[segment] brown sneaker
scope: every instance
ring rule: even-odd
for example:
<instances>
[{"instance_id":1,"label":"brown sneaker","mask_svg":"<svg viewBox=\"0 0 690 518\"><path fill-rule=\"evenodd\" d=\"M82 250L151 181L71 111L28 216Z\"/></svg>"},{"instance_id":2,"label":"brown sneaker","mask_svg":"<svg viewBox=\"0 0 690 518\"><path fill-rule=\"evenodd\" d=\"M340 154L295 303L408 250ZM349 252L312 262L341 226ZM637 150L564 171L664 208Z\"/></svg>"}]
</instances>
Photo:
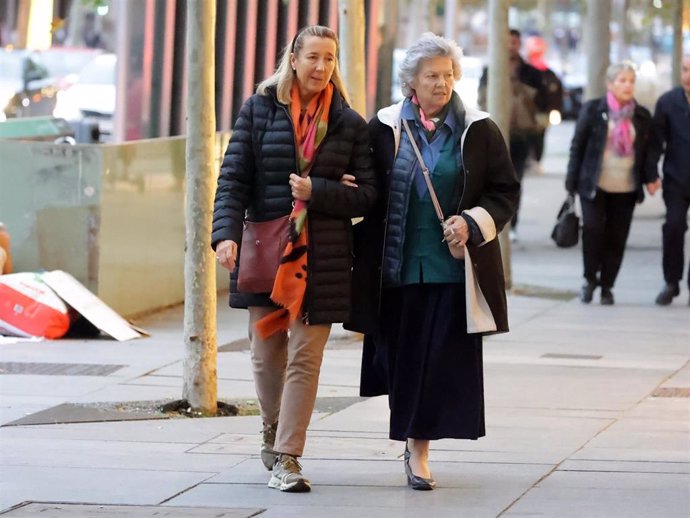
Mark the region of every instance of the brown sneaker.
<instances>
[{"instance_id":1,"label":"brown sneaker","mask_svg":"<svg viewBox=\"0 0 690 518\"><path fill-rule=\"evenodd\" d=\"M260 451L262 461L267 470L271 471L279 454L273 450L275 442L277 427L277 423L270 425L264 425L262 431L262 443Z\"/></svg>"},{"instance_id":2,"label":"brown sneaker","mask_svg":"<svg viewBox=\"0 0 690 518\"><path fill-rule=\"evenodd\" d=\"M301 465L294 456L280 453L273 467L271 478L268 484L270 488L278 489L284 492L309 492L311 489L311 484L309 480L303 476Z\"/></svg>"}]
</instances>

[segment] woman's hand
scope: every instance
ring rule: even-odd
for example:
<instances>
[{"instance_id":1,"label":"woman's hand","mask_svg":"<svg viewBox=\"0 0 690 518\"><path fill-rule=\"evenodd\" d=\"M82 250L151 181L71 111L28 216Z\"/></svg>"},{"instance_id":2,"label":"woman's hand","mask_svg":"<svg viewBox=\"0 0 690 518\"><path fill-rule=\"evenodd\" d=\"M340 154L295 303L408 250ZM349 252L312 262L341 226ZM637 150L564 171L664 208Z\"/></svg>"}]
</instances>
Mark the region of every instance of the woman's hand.
<instances>
[{"instance_id":1,"label":"woman's hand","mask_svg":"<svg viewBox=\"0 0 690 518\"><path fill-rule=\"evenodd\" d=\"M444 237L447 242L452 245L463 245L469 240L469 228L464 218L458 215L453 215L445 221L444 232Z\"/></svg>"},{"instance_id":2,"label":"woman's hand","mask_svg":"<svg viewBox=\"0 0 690 518\"><path fill-rule=\"evenodd\" d=\"M347 174L343 174L343 175L340 180L340 183L346 186L352 187L354 188L358 188L358 186L355 181L356 179L354 175Z\"/></svg>"},{"instance_id":3,"label":"woman's hand","mask_svg":"<svg viewBox=\"0 0 690 518\"><path fill-rule=\"evenodd\" d=\"M646 184L647 189L648 193L652 196L661 188L661 179L658 178L655 182L651 182Z\"/></svg>"},{"instance_id":4,"label":"woman's hand","mask_svg":"<svg viewBox=\"0 0 690 518\"><path fill-rule=\"evenodd\" d=\"M311 179L308 177L304 178L294 173L291 173L289 179L289 185L290 185L293 198L302 201L309 201L311 197L312 187Z\"/></svg>"},{"instance_id":5,"label":"woman's hand","mask_svg":"<svg viewBox=\"0 0 690 518\"><path fill-rule=\"evenodd\" d=\"M222 267L223 267L230 271L234 270L237 256L237 243L231 240L226 240L218 243L216 247L216 257Z\"/></svg>"}]
</instances>

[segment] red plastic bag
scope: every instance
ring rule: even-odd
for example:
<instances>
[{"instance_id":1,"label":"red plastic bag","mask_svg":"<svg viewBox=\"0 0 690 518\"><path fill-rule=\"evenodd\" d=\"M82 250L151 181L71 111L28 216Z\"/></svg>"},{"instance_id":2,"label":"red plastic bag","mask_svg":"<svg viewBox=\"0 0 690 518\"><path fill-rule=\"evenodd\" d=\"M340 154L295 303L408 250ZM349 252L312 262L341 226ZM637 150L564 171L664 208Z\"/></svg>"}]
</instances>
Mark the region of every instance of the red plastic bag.
<instances>
[{"instance_id":1,"label":"red plastic bag","mask_svg":"<svg viewBox=\"0 0 690 518\"><path fill-rule=\"evenodd\" d=\"M18 273L0 276L0 334L11 336L32 337L59 338L66 334L70 326L70 318L67 305L60 299L50 287L41 281L40 274L30 273Z\"/></svg>"}]
</instances>

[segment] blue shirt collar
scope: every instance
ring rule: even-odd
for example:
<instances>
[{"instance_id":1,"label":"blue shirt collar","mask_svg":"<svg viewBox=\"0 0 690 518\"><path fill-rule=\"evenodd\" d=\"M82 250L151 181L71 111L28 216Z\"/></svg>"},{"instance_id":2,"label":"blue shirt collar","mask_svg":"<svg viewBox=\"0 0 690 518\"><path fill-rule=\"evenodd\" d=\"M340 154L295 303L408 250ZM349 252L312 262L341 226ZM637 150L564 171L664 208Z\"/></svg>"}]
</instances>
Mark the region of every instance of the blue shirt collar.
<instances>
[{"instance_id":1,"label":"blue shirt collar","mask_svg":"<svg viewBox=\"0 0 690 518\"><path fill-rule=\"evenodd\" d=\"M449 128L454 138L456 135L456 131L458 127L458 123L457 119L453 105L452 97L450 103L451 105L443 124ZM411 99L407 98L403 105L401 112L401 117L410 120L415 120L415 115L413 111Z\"/></svg>"}]
</instances>

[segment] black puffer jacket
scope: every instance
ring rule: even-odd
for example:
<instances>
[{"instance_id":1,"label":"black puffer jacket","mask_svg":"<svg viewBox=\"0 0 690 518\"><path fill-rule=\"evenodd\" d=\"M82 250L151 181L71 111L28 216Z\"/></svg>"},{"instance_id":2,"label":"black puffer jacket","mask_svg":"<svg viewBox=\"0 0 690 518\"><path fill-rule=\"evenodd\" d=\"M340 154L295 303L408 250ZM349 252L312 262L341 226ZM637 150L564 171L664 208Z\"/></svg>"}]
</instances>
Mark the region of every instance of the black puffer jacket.
<instances>
[{"instance_id":1,"label":"black puffer jacket","mask_svg":"<svg viewBox=\"0 0 690 518\"><path fill-rule=\"evenodd\" d=\"M565 184L567 192L576 193L588 200L594 199L601 171L601 166L606 146L609 128L608 105L605 97L589 101L582 107L576 126L575 133L572 140ZM634 175L638 202L642 202L644 198L643 185L654 180L653 174L647 172L647 154L649 146L652 119L649 111L638 104L635 108L632 119L632 123L635 131L633 175Z\"/></svg>"},{"instance_id":2,"label":"black puffer jacket","mask_svg":"<svg viewBox=\"0 0 690 518\"><path fill-rule=\"evenodd\" d=\"M308 278L304 311L308 314L308 322L312 324L341 322L348 319L351 305L352 233L351 218L364 215L375 204L376 192L374 175L371 164L366 122L350 108L335 89L329 114L328 131L318 150L310 175L312 183L312 196L308 206L309 235ZM291 213L292 199L288 176L297 170L294 131L288 108L277 100L274 88L267 95L253 95L242 106L222 163L215 200L212 236L213 249L220 241L231 240L241 244L244 217L252 221L267 221ZM245 294L237 291L237 267L231 275L230 306L240 308L271 305L268 294ZM347 173L356 176L357 188L341 185L340 178Z\"/></svg>"}]
</instances>

